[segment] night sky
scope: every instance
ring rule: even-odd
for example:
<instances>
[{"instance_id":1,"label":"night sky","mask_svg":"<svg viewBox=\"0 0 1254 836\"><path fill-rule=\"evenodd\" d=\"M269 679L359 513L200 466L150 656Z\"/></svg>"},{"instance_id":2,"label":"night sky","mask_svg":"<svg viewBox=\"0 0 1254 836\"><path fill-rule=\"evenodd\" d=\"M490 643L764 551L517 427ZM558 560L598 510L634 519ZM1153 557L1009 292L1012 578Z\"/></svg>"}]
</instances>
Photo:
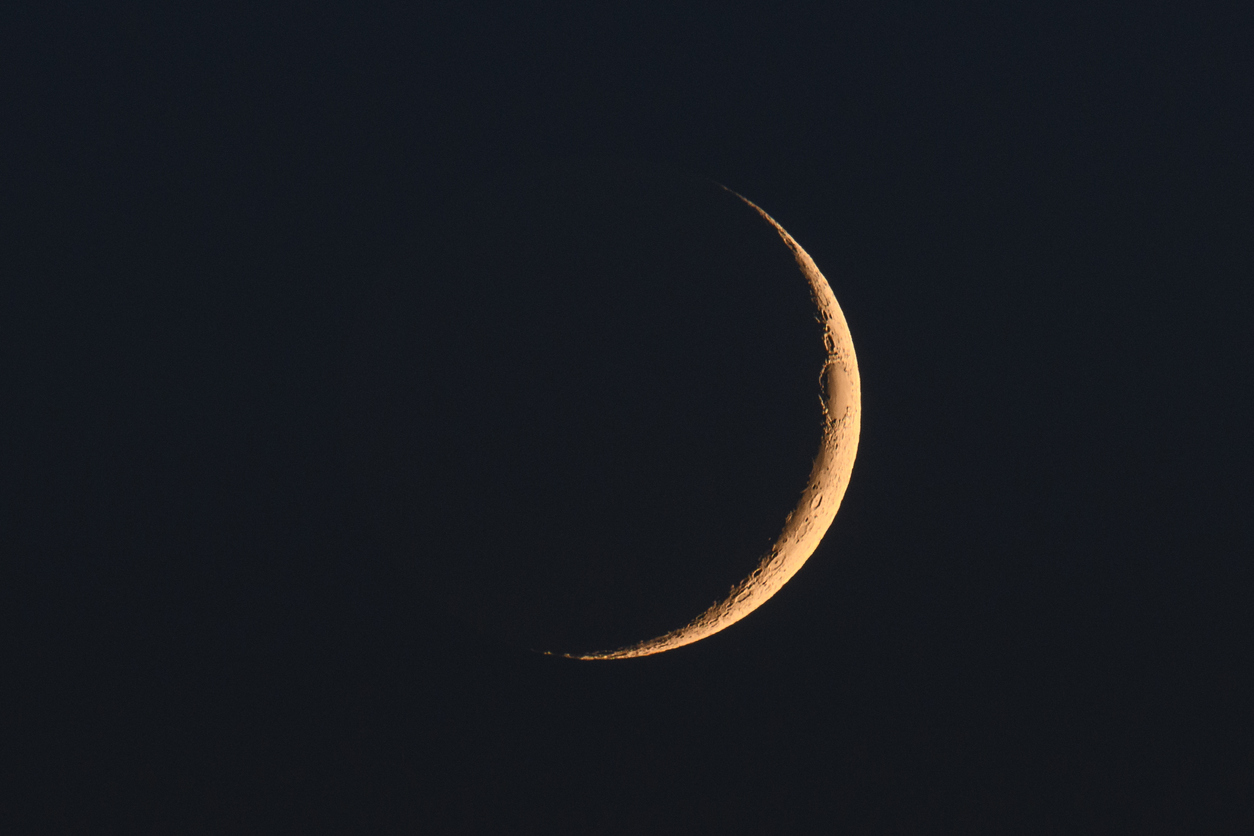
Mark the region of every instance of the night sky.
<instances>
[{"instance_id":1,"label":"night sky","mask_svg":"<svg viewBox=\"0 0 1254 836\"><path fill-rule=\"evenodd\" d=\"M706 4L471 6L419 11L420 4L155 8L126 3L3 12L0 261L0 546L3 554L5 833L1244 833L1254 826L1254 588L1248 334L1254 271L1252 21L1199 9L890 1L750 11ZM863 432L849 491L825 541L791 584L745 621L688 648L640 660L586 664L531 652L536 643L618 642L677 627L752 566L802 489L818 439L818 334L802 279L775 234L712 182L737 190L778 219L824 270L849 321L863 378Z\"/></svg>"}]
</instances>

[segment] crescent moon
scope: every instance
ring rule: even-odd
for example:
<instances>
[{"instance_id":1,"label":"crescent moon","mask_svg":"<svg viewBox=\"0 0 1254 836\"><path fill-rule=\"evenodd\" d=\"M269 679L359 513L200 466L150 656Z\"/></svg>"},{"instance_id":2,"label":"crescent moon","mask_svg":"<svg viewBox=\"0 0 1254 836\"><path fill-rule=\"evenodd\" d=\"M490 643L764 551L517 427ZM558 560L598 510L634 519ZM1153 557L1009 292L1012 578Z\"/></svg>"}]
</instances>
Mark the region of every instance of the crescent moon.
<instances>
[{"instance_id":1,"label":"crescent moon","mask_svg":"<svg viewBox=\"0 0 1254 836\"><path fill-rule=\"evenodd\" d=\"M765 211L738 193L722 187L757 212L775 230L791 252L809 285L822 327L826 356L821 375L822 432L819 449L797 507L787 515L781 534L749 576L731 588L729 595L677 630L620 649L582 654L556 654L579 660L609 660L648 656L692 644L724 629L749 615L782 588L811 556L832 523L846 491L856 455L860 430L861 394L857 360L846 319L829 284L806 251Z\"/></svg>"}]
</instances>

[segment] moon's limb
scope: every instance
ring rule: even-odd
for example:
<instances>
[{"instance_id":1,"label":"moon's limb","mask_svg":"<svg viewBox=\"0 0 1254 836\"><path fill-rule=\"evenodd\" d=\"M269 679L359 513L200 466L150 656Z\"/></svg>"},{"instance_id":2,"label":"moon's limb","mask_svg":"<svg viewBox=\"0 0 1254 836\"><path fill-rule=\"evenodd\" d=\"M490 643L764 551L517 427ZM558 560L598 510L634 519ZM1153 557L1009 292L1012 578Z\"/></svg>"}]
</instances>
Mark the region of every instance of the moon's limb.
<instances>
[{"instance_id":1,"label":"moon's limb","mask_svg":"<svg viewBox=\"0 0 1254 836\"><path fill-rule=\"evenodd\" d=\"M732 587L728 597L710 607L683 628L618 649L584 654L560 654L574 659L593 660L633 658L655 654L699 641L739 621L759 607L792 578L815 550L835 517L846 490L857 451L860 428L861 395L859 373L853 344L845 317L827 281L805 250L767 213L746 198L728 189L770 224L793 253L797 263L808 282L824 329L824 343L827 354L821 377L822 430L821 443L799 503L786 518L783 530L775 543L748 577Z\"/></svg>"}]
</instances>

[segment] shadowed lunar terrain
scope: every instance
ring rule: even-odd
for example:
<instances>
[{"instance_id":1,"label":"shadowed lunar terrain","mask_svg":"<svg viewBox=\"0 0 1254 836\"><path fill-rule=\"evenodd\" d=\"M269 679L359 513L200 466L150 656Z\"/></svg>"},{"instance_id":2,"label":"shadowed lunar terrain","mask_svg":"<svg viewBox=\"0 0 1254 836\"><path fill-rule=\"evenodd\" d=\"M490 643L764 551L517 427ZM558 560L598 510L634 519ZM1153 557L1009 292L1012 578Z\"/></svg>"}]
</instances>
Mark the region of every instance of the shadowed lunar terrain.
<instances>
[{"instance_id":1,"label":"shadowed lunar terrain","mask_svg":"<svg viewBox=\"0 0 1254 836\"><path fill-rule=\"evenodd\" d=\"M579 652L622 646L677 628L726 595L770 549L806 484L822 427L820 379L826 353L807 282L777 234L754 210L713 183L602 162L539 166L508 172L491 190L451 194L426 228L418 229L360 319L348 395L356 485L379 548L425 590L415 606L447 609L449 617L532 649Z\"/></svg>"}]
</instances>

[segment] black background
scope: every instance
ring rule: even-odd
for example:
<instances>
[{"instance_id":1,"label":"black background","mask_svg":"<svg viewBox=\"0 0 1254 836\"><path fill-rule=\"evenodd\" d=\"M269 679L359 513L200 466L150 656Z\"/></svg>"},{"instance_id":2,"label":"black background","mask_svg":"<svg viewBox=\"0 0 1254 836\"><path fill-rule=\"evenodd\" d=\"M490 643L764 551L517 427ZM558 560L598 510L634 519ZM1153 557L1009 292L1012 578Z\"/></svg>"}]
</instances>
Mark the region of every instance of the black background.
<instances>
[{"instance_id":1,"label":"black background","mask_svg":"<svg viewBox=\"0 0 1254 836\"><path fill-rule=\"evenodd\" d=\"M33 832L1000 832L1241 832L1252 820L1250 456L1246 435L1251 258L1249 21L1204 10L888 2L756 11L689 5L410 8L54 6L5 12L2 308L4 604L7 814ZM369 398L361 337L400 286L467 289L449 243L476 240L485 195L532 160L609 156L725 183L766 208L803 244L830 279L851 324L864 382L864 430L850 490L829 536L797 579L749 619L698 645L645 660L590 665L520 649L498 625L476 630L404 561L377 516L388 470L374 462ZM467 420L478 420L462 369L483 373L484 402L535 392L493 377L492 352L448 351L474 317L408 332L429 343L397 376L435 374ZM577 371L548 380L544 408L612 401L602 384L566 400ZM596 298L580 296L548 358L597 344L598 330L566 330ZM731 439L757 430L732 392L712 414ZM779 442L806 457L816 428L802 424ZM476 485L421 486L449 508ZM538 305L519 283L480 299ZM545 443L604 450L577 428ZM486 514L482 537L508 543L513 529ZM423 433L449 433L451 411L427 412ZM637 399L635 450L654 449ZM425 507L409 523L436 529L448 518ZM710 386L746 385L730 362ZM761 291L743 278L728 299ZM793 425L766 410L770 433Z\"/></svg>"}]
</instances>

